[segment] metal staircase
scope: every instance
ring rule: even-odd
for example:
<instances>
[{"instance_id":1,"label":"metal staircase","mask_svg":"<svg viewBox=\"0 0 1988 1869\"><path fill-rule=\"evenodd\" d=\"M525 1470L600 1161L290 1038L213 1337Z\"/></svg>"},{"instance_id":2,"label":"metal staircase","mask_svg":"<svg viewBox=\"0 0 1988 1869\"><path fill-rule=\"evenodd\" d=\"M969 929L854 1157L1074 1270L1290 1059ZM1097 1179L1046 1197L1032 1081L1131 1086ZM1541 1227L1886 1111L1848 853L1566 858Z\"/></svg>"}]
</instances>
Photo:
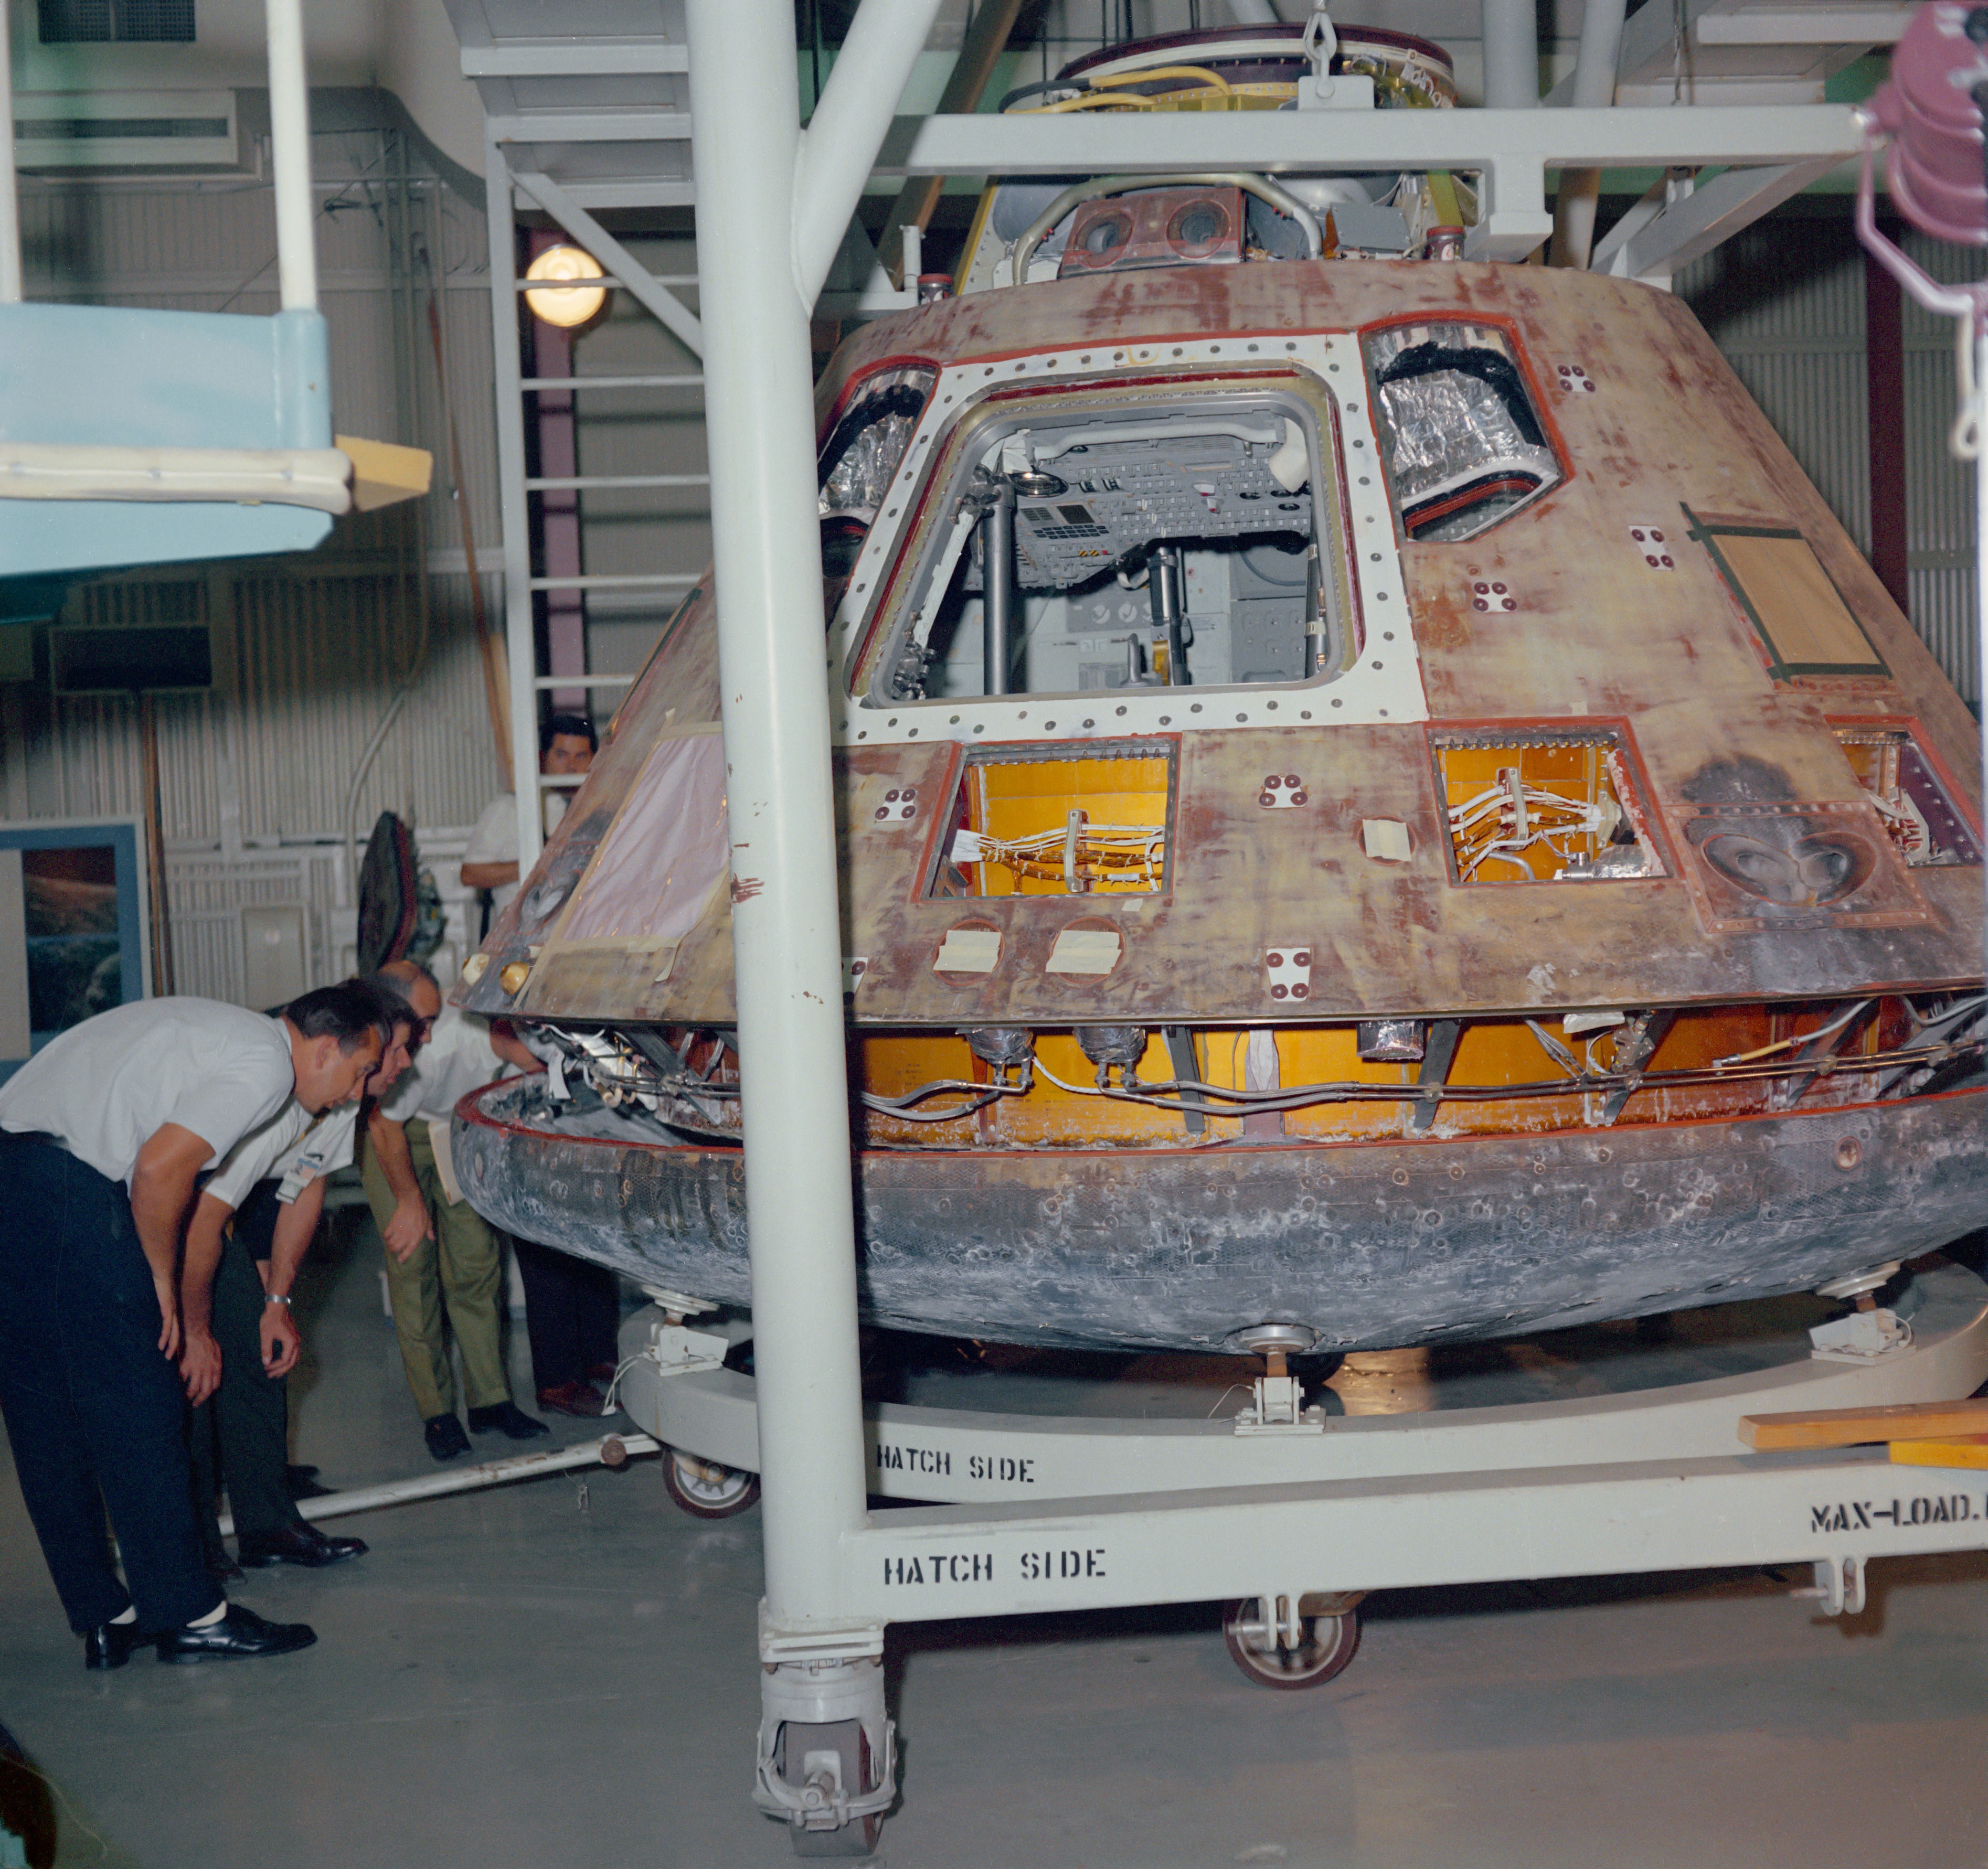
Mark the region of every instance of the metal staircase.
<instances>
[{"instance_id":1,"label":"metal staircase","mask_svg":"<svg viewBox=\"0 0 1988 1869\"><path fill-rule=\"evenodd\" d=\"M577 454L579 404L644 392L702 396L703 377L695 370L589 375L575 370L572 341L535 319L533 373L520 369L522 302L516 218L519 208L539 208L604 268L607 288L624 292L695 355L702 355L702 333L696 314L678 294L696 288L695 275L658 276L647 271L596 218L592 209L688 208L694 204L683 0L580 0L559 8L553 36L547 8L532 0L447 0L466 75L477 84L486 113L488 201L512 772L519 782L520 873L529 870L543 842L539 799L524 778L536 774L539 695L549 692L557 709L616 700L633 678L590 671L587 650L588 610L654 603L690 589L702 565L664 565L637 573L589 573L581 559L581 520L589 492L705 486L703 473L586 474ZM546 611L546 653L540 654L534 613ZM537 793L575 782L539 778Z\"/></svg>"}]
</instances>

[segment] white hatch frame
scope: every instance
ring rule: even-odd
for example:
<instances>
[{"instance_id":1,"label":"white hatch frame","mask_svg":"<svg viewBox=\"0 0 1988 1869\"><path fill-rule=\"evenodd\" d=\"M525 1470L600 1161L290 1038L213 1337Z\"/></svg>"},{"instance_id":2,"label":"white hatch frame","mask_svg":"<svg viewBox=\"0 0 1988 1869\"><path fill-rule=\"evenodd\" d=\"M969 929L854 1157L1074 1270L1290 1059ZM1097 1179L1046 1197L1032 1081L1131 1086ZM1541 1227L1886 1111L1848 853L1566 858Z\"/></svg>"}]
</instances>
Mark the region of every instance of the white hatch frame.
<instances>
[{"instance_id":1,"label":"white hatch frame","mask_svg":"<svg viewBox=\"0 0 1988 1869\"><path fill-rule=\"evenodd\" d=\"M940 373L892 485L900 504L886 505L863 544L830 634L830 665L836 744L846 746L951 738L959 742L1086 739L1159 733L1425 721L1428 713L1405 593L1392 505L1383 470L1358 334L1334 333L1066 346L985 364L950 367ZM882 706L850 691L847 670L871 615L871 597L895 558L915 519L911 499L954 425L988 390L1030 382L1109 387L1113 374L1198 364L1239 370L1275 364L1304 370L1336 410L1344 454L1335 462L1323 437L1315 480L1341 472L1352 529L1347 540L1365 634L1357 664L1334 679L1210 688L1138 688L1000 697L946 696ZM1313 486L1314 506L1340 489ZM1333 529L1314 521L1323 550Z\"/></svg>"}]
</instances>

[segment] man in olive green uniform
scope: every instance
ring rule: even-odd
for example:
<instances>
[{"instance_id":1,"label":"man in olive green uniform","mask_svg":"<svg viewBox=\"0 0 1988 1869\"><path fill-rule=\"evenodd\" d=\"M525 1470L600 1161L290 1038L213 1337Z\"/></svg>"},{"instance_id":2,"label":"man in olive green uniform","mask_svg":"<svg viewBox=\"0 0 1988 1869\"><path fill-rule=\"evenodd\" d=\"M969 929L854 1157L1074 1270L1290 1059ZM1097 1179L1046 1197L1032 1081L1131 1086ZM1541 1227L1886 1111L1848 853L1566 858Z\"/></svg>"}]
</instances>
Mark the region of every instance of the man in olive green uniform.
<instances>
[{"instance_id":1,"label":"man in olive green uniform","mask_svg":"<svg viewBox=\"0 0 1988 1869\"><path fill-rule=\"evenodd\" d=\"M433 1457L446 1461L468 1451L469 1442L456 1414L456 1385L448 1350L451 1331L462 1354L470 1429L522 1440L546 1434L546 1425L518 1409L511 1398L502 1357L499 1306L503 1286L498 1239L456 1189L446 1147L451 1112L461 1096L500 1075L511 1059L482 1019L442 1005L432 976L404 961L382 968L383 978L398 981L414 1012L434 1022L427 1041L392 1091L371 1112L362 1174L370 1205L386 1246L389 1295L405 1371Z\"/></svg>"}]
</instances>

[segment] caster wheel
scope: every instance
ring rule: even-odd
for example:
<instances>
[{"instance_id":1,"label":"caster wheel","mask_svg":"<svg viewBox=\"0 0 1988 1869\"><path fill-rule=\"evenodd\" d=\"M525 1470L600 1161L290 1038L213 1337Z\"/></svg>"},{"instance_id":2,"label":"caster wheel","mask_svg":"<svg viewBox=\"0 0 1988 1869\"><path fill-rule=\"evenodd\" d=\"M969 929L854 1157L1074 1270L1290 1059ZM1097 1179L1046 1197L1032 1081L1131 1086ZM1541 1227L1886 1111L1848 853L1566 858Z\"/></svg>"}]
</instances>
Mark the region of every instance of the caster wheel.
<instances>
[{"instance_id":1,"label":"caster wheel","mask_svg":"<svg viewBox=\"0 0 1988 1869\"><path fill-rule=\"evenodd\" d=\"M1224 1619L1224 1636L1230 1655L1242 1673L1256 1685L1286 1690L1313 1688L1334 1678L1352 1661L1359 1645L1361 1627L1357 1609L1349 1608L1338 1614L1305 1614L1302 1619L1303 1638L1297 1648L1283 1647L1276 1631L1263 1625L1259 1602L1251 1598L1230 1605Z\"/></svg>"},{"instance_id":2,"label":"caster wheel","mask_svg":"<svg viewBox=\"0 0 1988 1869\"><path fill-rule=\"evenodd\" d=\"M783 1781L797 1786L806 1783L807 1757L831 1750L837 1755L842 1785L873 1790L870 1747L860 1721L854 1719L821 1725L789 1722L782 1729L777 1768ZM864 1860L873 1855L879 1843L883 1819L878 1813L857 1818L833 1831L812 1831L791 1826L788 1832L796 1856L806 1859Z\"/></svg>"},{"instance_id":3,"label":"caster wheel","mask_svg":"<svg viewBox=\"0 0 1988 1869\"><path fill-rule=\"evenodd\" d=\"M695 1517L713 1519L726 1518L744 1511L756 1502L761 1488L757 1474L733 1469L674 1448L666 1448L663 1467L664 1483L671 1499L681 1509Z\"/></svg>"}]
</instances>

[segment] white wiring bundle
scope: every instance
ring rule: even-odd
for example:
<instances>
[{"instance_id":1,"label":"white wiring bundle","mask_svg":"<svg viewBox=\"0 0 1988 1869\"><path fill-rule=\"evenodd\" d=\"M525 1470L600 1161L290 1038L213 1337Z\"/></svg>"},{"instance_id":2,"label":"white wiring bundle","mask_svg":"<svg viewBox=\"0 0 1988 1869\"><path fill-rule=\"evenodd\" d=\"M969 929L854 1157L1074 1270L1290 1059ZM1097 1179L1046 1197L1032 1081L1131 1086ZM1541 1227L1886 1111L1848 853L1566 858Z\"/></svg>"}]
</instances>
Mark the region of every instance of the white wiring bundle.
<instances>
[{"instance_id":1,"label":"white wiring bundle","mask_svg":"<svg viewBox=\"0 0 1988 1869\"><path fill-rule=\"evenodd\" d=\"M1509 863L1528 877L1533 873L1521 853L1543 843L1565 864L1586 853L1568 849L1562 840L1584 837L1605 846L1624 816L1616 801L1604 793L1590 805L1523 782L1518 767L1499 769L1497 785L1448 809L1449 827L1459 851L1461 880L1472 880L1480 866L1493 860ZM1479 844L1475 839L1487 830L1492 835Z\"/></svg>"},{"instance_id":2,"label":"white wiring bundle","mask_svg":"<svg viewBox=\"0 0 1988 1869\"><path fill-rule=\"evenodd\" d=\"M1071 812L1067 827L1006 840L964 829L955 833L948 851L949 860L957 866L990 862L1019 877L1063 880L1073 892L1087 882L1136 882L1155 892L1162 886L1166 833L1165 827L1088 823L1081 812Z\"/></svg>"}]
</instances>

